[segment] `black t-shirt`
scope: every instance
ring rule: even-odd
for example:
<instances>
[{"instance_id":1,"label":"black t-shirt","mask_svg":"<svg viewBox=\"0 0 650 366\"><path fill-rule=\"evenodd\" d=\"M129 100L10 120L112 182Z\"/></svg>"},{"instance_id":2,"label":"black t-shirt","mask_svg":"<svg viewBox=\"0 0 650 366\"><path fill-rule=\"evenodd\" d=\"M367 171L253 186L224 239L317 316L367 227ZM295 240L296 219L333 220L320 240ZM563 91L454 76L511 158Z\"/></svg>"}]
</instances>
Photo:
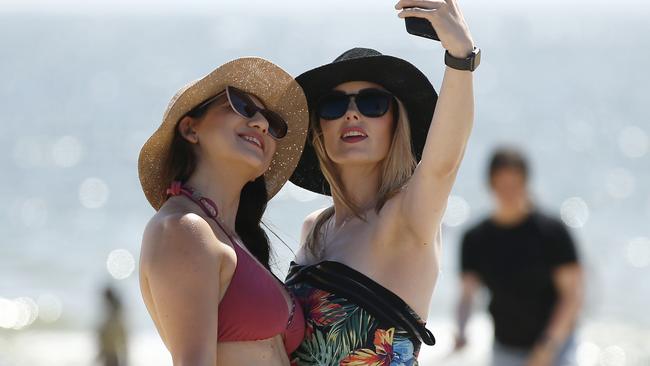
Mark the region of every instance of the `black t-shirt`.
<instances>
[{"instance_id":1,"label":"black t-shirt","mask_svg":"<svg viewBox=\"0 0 650 366\"><path fill-rule=\"evenodd\" d=\"M577 262L577 253L573 242L566 228L560 221L537 212L532 212L522 223L509 227L499 226L490 219L485 220L465 233L462 244L461 268L463 272L472 272L478 275L483 284L488 288L491 294L489 309L494 321L495 337L501 344L517 347L530 348L539 338L545 330L557 299L557 295L552 276L553 270L562 265Z\"/></svg>"}]
</instances>

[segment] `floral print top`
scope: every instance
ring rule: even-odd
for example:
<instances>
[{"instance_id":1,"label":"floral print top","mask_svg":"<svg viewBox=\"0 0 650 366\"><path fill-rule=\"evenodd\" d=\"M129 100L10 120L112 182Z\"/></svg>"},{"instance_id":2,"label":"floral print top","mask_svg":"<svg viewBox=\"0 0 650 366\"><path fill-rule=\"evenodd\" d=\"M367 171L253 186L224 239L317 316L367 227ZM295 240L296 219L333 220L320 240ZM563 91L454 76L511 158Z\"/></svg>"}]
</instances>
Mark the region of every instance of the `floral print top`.
<instances>
[{"instance_id":1,"label":"floral print top","mask_svg":"<svg viewBox=\"0 0 650 366\"><path fill-rule=\"evenodd\" d=\"M339 262L324 261L314 265L302 266L292 263L286 283L302 305L307 325L304 341L291 356L292 365L303 366L339 366L407 366L418 365L417 357L422 342L433 346L435 339L418 315L398 296L359 272Z\"/></svg>"}]
</instances>

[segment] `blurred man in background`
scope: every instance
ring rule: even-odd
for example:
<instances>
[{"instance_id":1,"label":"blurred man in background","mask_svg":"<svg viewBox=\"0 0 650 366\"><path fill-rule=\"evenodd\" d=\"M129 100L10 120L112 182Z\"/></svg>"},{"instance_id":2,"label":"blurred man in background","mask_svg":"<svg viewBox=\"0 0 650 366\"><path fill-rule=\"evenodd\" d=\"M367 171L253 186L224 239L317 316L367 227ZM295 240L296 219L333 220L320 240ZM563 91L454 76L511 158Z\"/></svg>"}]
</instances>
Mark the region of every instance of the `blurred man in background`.
<instances>
[{"instance_id":1,"label":"blurred man in background","mask_svg":"<svg viewBox=\"0 0 650 366\"><path fill-rule=\"evenodd\" d=\"M99 353L98 358L102 366L126 366L128 357L127 350L127 334L124 321L121 302L113 289L107 286L103 293L103 298L106 310L106 316L98 331L99 339Z\"/></svg>"},{"instance_id":2,"label":"blurred man in background","mask_svg":"<svg viewBox=\"0 0 650 366\"><path fill-rule=\"evenodd\" d=\"M476 293L482 286L486 287L491 296L489 308L494 323L495 339L492 364L496 366L562 366L575 364L575 350L574 331L581 306L583 287L582 271L578 260L575 246L565 226L558 219L542 214L533 206L527 187L529 169L524 156L515 149L501 148L494 153L489 166L489 183L495 202L495 207L491 215L467 231L463 237L461 255L462 292L458 307L458 331L455 349L461 349L467 343L465 329Z\"/></svg>"}]
</instances>

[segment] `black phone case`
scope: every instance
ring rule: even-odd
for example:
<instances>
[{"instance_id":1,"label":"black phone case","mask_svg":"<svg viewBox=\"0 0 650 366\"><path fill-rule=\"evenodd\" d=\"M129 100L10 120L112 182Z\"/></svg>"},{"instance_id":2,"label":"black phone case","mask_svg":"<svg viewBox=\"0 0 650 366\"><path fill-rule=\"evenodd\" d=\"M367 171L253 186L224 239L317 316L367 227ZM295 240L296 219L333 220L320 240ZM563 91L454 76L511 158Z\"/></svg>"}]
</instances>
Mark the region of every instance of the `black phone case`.
<instances>
[{"instance_id":1,"label":"black phone case","mask_svg":"<svg viewBox=\"0 0 650 366\"><path fill-rule=\"evenodd\" d=\"M439 41L439 38L435 30L431 24L428 20L421 18L409 17L405 19L406 29L408 33L418 36L434 40Z\"/></svg>"}]
</instances>

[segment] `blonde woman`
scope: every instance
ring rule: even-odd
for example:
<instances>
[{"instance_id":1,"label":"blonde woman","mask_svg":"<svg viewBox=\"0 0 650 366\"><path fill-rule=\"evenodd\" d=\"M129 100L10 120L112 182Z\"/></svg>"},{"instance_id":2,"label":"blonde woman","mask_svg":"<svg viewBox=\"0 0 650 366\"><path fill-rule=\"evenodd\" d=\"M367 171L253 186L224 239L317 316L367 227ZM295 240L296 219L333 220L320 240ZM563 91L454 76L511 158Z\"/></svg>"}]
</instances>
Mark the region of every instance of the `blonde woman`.
<instances>
[{"instance_id":1,"label":"blonde woman","mask_svg":"<svg viewBox=\"0 0 650 366\"><path fill-rule=\"evenodd\" d=\"M140 280L142 295L150 315L176 366L251 366L255 365L286 366L290 364L288 355L299 346L304 334L305 326L300 306L269 269L269 241L260 223L267 202L288 179L297 163L307 130L307 106L303 92L293 78L275 64L259 58L247 57L226 63L202 78L185 86L172 98L161 125L142 148L139 160L139 175L144 193L156 212L145 229L140 260Z\"/></svg>"},{"instance_id":2,"label":"blonde woman","mask_svg":"<svg viewBox=\"0 0 650 366\"><path fill-rule=\"evenodd\" d=\"M310 135L299 165L291 180L296 184L315 192L332 195L333 206L313 213L304 220L301 245L286 282L302 303L307 323L305 339L294 355L300 365L416 365L421 343L434 344L434 338L424 325L439 268L441 244L440 239L440 222L471 131L473 116L472 72L477 66L480 54L475 47L456 0L403 1L396 5L400 17L419 17L431 22L447 51L445 74L439 99L425 75L407 61L369 49L357 48L347 51L331 63L306 72L297 78L306 93L311 115Z\"/></svg>"}]
</instances>

